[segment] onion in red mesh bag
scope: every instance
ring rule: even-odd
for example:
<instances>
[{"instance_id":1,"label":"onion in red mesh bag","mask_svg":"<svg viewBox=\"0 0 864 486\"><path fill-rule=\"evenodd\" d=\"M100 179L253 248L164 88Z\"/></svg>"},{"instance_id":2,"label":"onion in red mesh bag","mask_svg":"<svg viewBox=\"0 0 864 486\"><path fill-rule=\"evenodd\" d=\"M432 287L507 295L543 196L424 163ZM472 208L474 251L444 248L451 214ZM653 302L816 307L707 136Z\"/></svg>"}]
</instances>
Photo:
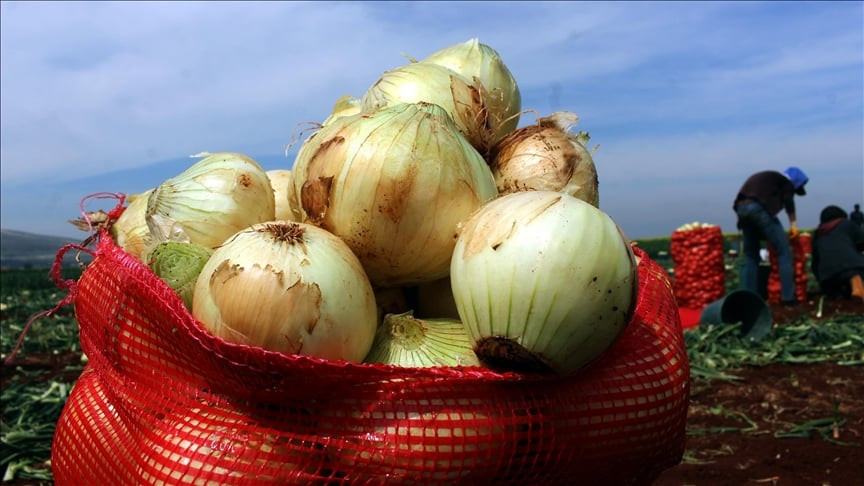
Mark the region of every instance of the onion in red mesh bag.
<instances>
[{"instance_id":1,"label":"onion in red mesh bag","mask_svg":"<svg viewBox=\"0 0 864 486\"><path fill-rule=\"evenodd\" d=\"M479 366L480 364L472 349L472 343L463 324L458 319L436 318L419 319L415 317L412 312L397 314L387 314L378 328L373 346L366 358L366 362L389 364L408 367L451 366Z\"/></svg>"},{"instance_id":2,"label":"onion in red mesh bag","mask_svg":"<svg viewBox=\"0 0 864 486\"><path fill-rule=\"evenodd\" d=\"M632 249L616 224L609 216L585 201L555 191L527 191L504 195L482 207L462 226L452 258L450 280L459 314L475 343L475 352L485 364L498 369L529 369L571 374L594 360L615 342L628 325L635 309L637 292L637 266Z\"/></svg>"},{"instance_id":3,"label":"onion in red mesh bag","mask_svg":"<svg viewBox=\"0 0 864 486\"><path fill-rule=\"evenodd\" d=\"M328 230L343 239L359 258L373 284L379 287L389 287L424 282L448 276L456 225L496 194L493 178L486 162L459 132L451 119L441 107L428 103L411 103L382 108L373 113L339 117L306 140L298 153L294 167L294 181L307 221Z\"/></svg>"},{"instance_id":4,"label":"onion in red mesh bag","mask_svg":"<svg viewBox=\"0 0 864 486\"><path fill-rule=\"evenodd\" d=\"M502 451L513 446L493 439L502 436L502 419L474 409L486 410L489 404L483 400L469 399L452 400L434 399L418 403L400 404L398 391L391 400L382 400L377 406L362 410L355 410L347 417L337 415L332 418L341 429L355 429L357 434L332 437L327 446L336 474L352 484L452 484L461 478L466 478L477 471L487 469L499 459ZM324 409L317 411L325 417L333 410Z\"/></svg>"},{"instance_id":5,"label":"onion in red mesh bag","mask_svg":"<svg viewBox=\"0 0 864 486\"><path fill-rule=\"evenodd\" d=\"M221 410L209 413L203 409L187 409L170 414L142 437L141 455L136 472L137 484L149 484L163 486L178 484L245 484L283 482L291 479L300 480L306 472L315 472L317 465L310 464L304 452L316 448L316 442L286 437L284 430L272 428L237 410Z\"/></svg>"},{"instance_id":6,"label":"onion in red mesh bag","mask_svg":"<svg viewBox=\"0 0 864 486\"><path fill-rule=\"evenodd\" d=\"M536 124L523 127L511 132L493 147L488 157L498 191L502 194L530 190L545 190L562 192L586 201L599 208L599 185L597 171L590 151L586 147L589 136L586 132L570 133L570 128L578 122L578 116L570 112L556 112L548 117L540 118Z\"/></svg>"},{"instance_id":7,"label":"onion in red mesh bag","mask_svg":"<svg viewBox=\"0 0 864 486\"><path fill-rule=\"evenodd\" d=\"M194 293L192 313L209 332L228 341L290 354L298 354L336 360L362 361L371 347L377 324L377 309L372 287L358 259L341 239L318 227L297 222L276 221L254 225L232 236L215 251L199 274Z\"/></svg>"},{"instance_id":8,"label":"onion in red mesh bag","mask_svg":"<svg viewBox=\"0 0 864 486\"><path fill-rule=\"evenodd\" d=\"M220 244L229 236L253 224L269 221L275 219L275 201L273 189L265 170L254 160L242 154L226 152L210 154L181 173L160 183L149 195L146 211L146 220L152 236L158 241L188 241L212 248Z\"/></svg>"}]
</instances>

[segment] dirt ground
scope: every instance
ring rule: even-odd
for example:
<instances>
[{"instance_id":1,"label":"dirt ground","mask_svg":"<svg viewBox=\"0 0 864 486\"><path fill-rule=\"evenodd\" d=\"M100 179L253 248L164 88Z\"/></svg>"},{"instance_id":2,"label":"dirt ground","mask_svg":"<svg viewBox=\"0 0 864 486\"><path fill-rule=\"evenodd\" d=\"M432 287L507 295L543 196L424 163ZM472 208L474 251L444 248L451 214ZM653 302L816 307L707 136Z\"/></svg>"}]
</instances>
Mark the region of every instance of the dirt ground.
<instances>
[{"instance_id":1,"label":"dirt ground","mask_svg":"<svg viewBox=\"0 0 864 486\"><path fill-rule=\"evenodd\" d=\"M788 486L802 485L864 485L864 367L829 364L794 365L775 364L769 366L735 371L744 380L737 382L713 381L707 386L693 386L688 417L688 435L685 457L681 464L664 472L654 486L703 486L761 484ZM814 298L795 307L771 306L773 321L779 325L790 323L805 315L818 322L818 299ZM851 300L835 299L823 301L821 320L836 315L860 315L864 322L864 304ZM819 421L800 437L774 437L811 421Z\"/></svg>"}]
</instances>

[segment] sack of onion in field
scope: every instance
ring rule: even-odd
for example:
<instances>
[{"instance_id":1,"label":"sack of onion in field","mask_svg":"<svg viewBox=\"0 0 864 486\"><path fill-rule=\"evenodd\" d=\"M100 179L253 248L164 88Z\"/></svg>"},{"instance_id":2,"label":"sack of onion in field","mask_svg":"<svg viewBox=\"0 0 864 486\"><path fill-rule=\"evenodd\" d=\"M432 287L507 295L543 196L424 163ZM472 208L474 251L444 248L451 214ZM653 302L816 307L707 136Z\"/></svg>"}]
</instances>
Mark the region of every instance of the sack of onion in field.
<instances>
[{"instance_id":1,"label":"sack of onion in field","mask_svg":"<svg viewBox=\"0 0 864 486\"><path fill-rule=\"evenodd\" d=\"M360 99L340 98L330 116L301 145L291 171L265 171L251 157L230 152L204 153L190 168L112 210L99 232L93 261L71 289L89 367L64 410L55 435L51 461L58 482L97 484L474 484L599 483L648 484L682 457L690 373L676 303L665 271L629 243L616 223L599 208L598 180L586 133L569 133L579 117L563 111L516 129L520 109L517 85L494 52L474 40L386 73ZM113 450L119 460L103 460Z\"/></svg>"},{"instance_id":2,"label":"sack of onion in field","mask_svg":"<svg viewBox=\"0 0 864 486\"><path fill-rule=\"evenodd\" d=\"M808 255L811 251L811 242L809 233L805 238L803 233L794 238L790 238L789 242L792 252L794 274L795 292L795 298L800 302L807 302L808 277L807 264ZM779 261L776 254L776 251L772 245L768 244L767 247L769 256L770 270L767 285L767 301L776 303L782 301L782 287L779 275Z\"/></svg>"},{"instance_id":3,"label":"sack of onion in field","mask_svg":"<svg viewBox=\"0 0 864 486\"><path fill-rule=\"evenodd\" d=\"M725 269L723 236L720 226L695 222L683 225L675 230L670 237L670 252L674 265L673 289L676 300L679 306L687 308L700 308L725 296Z\"/></svg>"},{"instance_id":4,"label":"sack of onion in field","mask_svg":"<svg viewBox=\"0 0 864 486\"><path fill-rule=\"evenodd\" d=\"M575 478L588 483L650 484L660 471L677 463L683 452L688 393L687 359L675 303L664 270L637 248L639 288L636 310L623 335L600 359L579 373L567 375L491 371L482 367L405 367L314 358L231 343L207 332L190 314L180 297L153 272L102 235L94 259L75 286L74 305L80 325L82 349L89 358L88 369L73 392L58 423L52 452L52 468L58 484L322 484L328 482L361 483L572 484Z\"/></svg>"}]
</instances>

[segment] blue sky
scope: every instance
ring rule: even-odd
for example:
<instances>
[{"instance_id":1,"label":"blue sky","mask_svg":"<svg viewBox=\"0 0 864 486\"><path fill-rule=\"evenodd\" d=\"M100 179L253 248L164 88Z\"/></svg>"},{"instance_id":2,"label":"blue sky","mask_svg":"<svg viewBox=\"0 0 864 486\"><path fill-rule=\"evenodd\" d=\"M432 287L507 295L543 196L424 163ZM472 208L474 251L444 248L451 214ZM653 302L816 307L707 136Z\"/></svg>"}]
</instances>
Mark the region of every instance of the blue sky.
<instances>
[{"instance_id":1,"label":"blue sky","mask_svg":"<svg viewBox=\"0 0 864 486\"><path fill-rule=\"evenodd\" d=\"M342 94L361 96L385 71L406 63L403 53L419 59L444 47L475 38L497 50L519 83L523 107L544 116L563 109L580 115L579 129L590 132L600 183L600 206L633 238L668 235L684 222L700 221L721 225L726 232L736 231L731 202L742 181L754 171L797 165L809 175L808 196L798 199L799 226L815 227L820 209L831 203L847 208L864 201L864 2L361 2L150 2L2 2L0 9L0 90L1 227L78 238L85 236L66 222L78 216L81 197L98 192L140 193L190 166L189 155L203 151L235 151L252 156L267 169L291 168L296 147L287 157L283 151L303 122L322 121ZM531 124L535 115L525 114L519 124ZM105 203L93 202L86 209L106 208Z\"/></svg>"}]
</instances>

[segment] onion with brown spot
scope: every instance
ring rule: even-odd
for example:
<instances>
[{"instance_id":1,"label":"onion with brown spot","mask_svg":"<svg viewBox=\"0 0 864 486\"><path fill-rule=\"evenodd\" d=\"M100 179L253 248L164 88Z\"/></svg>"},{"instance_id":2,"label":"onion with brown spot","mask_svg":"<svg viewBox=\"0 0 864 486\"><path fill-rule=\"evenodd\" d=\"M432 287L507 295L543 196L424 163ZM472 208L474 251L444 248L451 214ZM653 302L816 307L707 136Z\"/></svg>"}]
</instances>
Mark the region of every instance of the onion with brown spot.
<instances>
[{"instance_id":1,"label":"onion with brown spot","mask_svg":"<svg viewBox=\"0 0 864 486\"><path fill-rule=\"evenodd\" d=\"M295 187L299 194L306 220L335 234L344 240L360 259L371 281L379 288L414 284L447 277L456 226L478 208L497 194L490 170L484 159L465 139L442 108L429 103L401 104L369 113L339 117L306 140L298 153L293 170Z\"/></svg>"},{"instance_id":2,"label":"onion with brown spot","mask_svg":"<svg viewBox=\"0 0 864 486\"><path fill-rule=\"evenodd\" d=\"M215 251L199 275L194 294L192 313L209 332L228 341L290 354L300 354L329 359L361 362L371 347L377 324L377 309L372 287L359 261L343 241L323 229L303 223L276 221L255 225L234 235Z\"/></svg>"},{"instance_id":3,"label":"onion with brown spot","mask_svg":"<svg viewBox=\"0 0 864 486\"><path fill-rule=\"evenodd\" d=\"M590 204L568 195L551 191L528 191L504 195L484 206L464 224L453 254L450 276L453 294L460 317L474 341L474 350L484 364L496 369L548 371L564 374L575 372L598 357L615 342L627 326L635 309L637 292L637 270L633 251L618 227L610 217Z\"/></svg>"}]
</instances>

